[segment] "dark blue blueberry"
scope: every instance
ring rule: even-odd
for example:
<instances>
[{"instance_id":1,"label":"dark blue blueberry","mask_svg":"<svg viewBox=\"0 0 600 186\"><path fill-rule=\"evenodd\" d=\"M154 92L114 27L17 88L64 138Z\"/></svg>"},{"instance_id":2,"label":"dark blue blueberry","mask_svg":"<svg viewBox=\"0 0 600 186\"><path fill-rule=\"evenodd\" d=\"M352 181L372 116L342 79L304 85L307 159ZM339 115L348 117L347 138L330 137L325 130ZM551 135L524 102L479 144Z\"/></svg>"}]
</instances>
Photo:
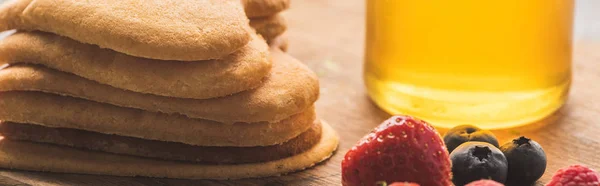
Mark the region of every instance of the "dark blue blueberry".
<instances>
[{"instance_id":1,"label":"dark blue blueberry","mask_svg":"<svg viewBox=\"0 0 600 186\"><path fill-rule=\"evenodd\" d=\"M507 160L502 152L497 148L489 143L481 142L466 142L459 146L449 155L452 162L453 183L457 186L461 186L477 180L486 179L490 179L501 183L505 183L507 177L508 165Z\"/></svg>"},{"instance_id":2,"label":"dark blue blueberry","mask_svg":"<svg viewBox=\"0 0 600 186\"><path fill-rule=\"evenodd\" d=\"M501 146L501 150L504 154L508 161L509 165L507 182L511 185L532 185L544 174L546 167L547 161L545 153L541 146L536 142L528 138L522 136L512 140Z\"/></svg>"},{"instance_id":3,"label":"dark blue blueberry","mask_svg":"<svg viewBox=\"0 0 600 186\"><path fill-rule=\"evenodd\" d=\"M469 125L460 125L449 130L444 136L444 141L447 147L449 153L451 153L455 148L464 143L470 141L475 141L486 142L491 144L498 148L499 144L495 136L491 131L483 130L475 126Z\"/></svg>"}]
</instances>

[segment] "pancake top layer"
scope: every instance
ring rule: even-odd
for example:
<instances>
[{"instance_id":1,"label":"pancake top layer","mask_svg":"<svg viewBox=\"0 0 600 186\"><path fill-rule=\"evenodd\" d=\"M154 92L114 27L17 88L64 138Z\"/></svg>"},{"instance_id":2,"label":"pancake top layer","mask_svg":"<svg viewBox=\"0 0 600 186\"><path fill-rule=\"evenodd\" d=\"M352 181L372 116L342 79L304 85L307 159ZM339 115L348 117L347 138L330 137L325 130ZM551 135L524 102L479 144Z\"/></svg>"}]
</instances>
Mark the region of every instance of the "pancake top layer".
<instances>
[{"instance_id":1,"label":"pancake top layer","mask_svg":"<svg viewBox=\"0 0 600 186\"><path fill-rule=\"evenodd\" d=\"M53 34L36 31L34 32L18 32L0 41L0 63L32 63L39 64L62 71L72 73L90 80L122 89L137 92L171 97L203 99L226 96L259 86L263 80L270 72L271 64L268 53L268 47L260 37L254 35L252 41L237 51L219 60L207 60L195 62L168 61L134 57L106 49L102 49L94 45L84 44L71 39Z\"/></svg>"},{"instance_id":2,"label":"pancake top layer","mask_svg":"<svg viewBox=\"0 0 600 186\"><path fill-rule=\"evenodd\" d=\"M155 59L189 61L212 59L218 59L231 53L245 45L250 39L247 29L248 21L239 0L149 0L145 1L133 0L18 0L5 4L0 10L0 30L18 29L46 31L69 37L84 43L94 44L133 56Z\"/></svg>"}]
</instances>

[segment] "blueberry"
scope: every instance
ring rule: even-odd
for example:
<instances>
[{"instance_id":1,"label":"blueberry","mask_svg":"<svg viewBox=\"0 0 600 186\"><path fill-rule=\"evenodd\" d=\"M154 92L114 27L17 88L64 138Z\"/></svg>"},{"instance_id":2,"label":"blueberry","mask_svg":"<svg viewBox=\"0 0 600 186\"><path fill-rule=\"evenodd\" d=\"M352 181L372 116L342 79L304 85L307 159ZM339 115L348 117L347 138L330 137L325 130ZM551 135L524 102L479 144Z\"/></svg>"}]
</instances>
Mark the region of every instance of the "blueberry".
<instances>
[{"instance_id":1,"label":"blueberry","mask_svg":"<svg viewBox=\"0 0 600 186\"><path fill-rule=\"evenodd\" d=\"M470 141L475 141L486 142L491 144L498 148L499 146L498 141L493 133L487 130L483 130L475 126L469 125L461 125L453 128L448 131L444 136L444 141L447 147L449 153L451 153L455 148L464 143Z\"/></svg>"},{"instance_id":2,"label":"blueberry","mask_svg":"<svg viewBox=\"0 0 600 186\"><path fill-rule=\"evenodd\" d=\"M455 185L460 186L467 184L473 181L484 179L490 179L502 183L506 182L508 167L507 160L503 153L497 148L489 143L481 142L466 142L459 146L449 155L452 162L453 181Z\"/></svg>"},{"instance_id":3,"label":"blueberry","mask_svg":"<svg viewBox=\"0 0 600 186\"><path fill-rule=\"evenodd\" d=\"M545 153L541 146L536 142L528 138L521 136L501 146L501 151L503 152L509 163L509 168L507 182L512 184L510 185L531 185L541 177L545 172L547 161Z\"/></svg>"}]
</instances>

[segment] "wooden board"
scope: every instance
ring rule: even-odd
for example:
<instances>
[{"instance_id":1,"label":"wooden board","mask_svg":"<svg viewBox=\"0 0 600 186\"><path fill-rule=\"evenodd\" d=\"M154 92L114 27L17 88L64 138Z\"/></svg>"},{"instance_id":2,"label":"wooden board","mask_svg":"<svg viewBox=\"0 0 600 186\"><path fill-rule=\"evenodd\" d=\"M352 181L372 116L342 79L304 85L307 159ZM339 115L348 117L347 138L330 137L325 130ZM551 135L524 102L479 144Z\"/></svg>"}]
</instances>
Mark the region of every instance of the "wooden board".
<instances>
[{"instance_id":1,"label":"wooden board","mask_svg":"<svg viewBox=\"0 0 600 186\"><path fill-rule=\"evenodd\" d=\"M364 21L364 0L297 0L292 2L292 9L286 13L289 24L290 53L310 66L320 77L322 94L317 104L319 116L333 125L341 135L342 139L339 150L332 159L312 169L280 177L231 181L182 180L120 177L44 173L4 170L0 171L0 185L96 185L100 186L123 185L147 185L152 186L175 185L267 185L271 186L284 185L340 185L340 162L345 152L356 143L356 141L389 116L374 105L365 94L362 76ZM537 185L543 185L557 169L573 164L585 164L600 171L600 107L600 89L597 85L600 80L600 42L581 41L576 44L574 67L574 82L568 103L554 115L539 125L538 129L517 129L497 132L502 142L515 136L519 133L534 138L545 148L549 161L547 172Z\"/></svg>"}]
</instances>

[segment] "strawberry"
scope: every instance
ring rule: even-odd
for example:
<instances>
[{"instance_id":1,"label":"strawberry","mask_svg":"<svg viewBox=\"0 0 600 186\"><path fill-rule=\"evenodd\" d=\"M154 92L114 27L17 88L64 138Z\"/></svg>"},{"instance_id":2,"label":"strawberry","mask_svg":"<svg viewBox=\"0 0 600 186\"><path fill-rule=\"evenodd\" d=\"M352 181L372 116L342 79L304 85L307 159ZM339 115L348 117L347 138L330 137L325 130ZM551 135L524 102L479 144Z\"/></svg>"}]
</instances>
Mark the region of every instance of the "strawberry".
<instances>
[{"instance_id":1,"label":"strawberry","mask_svg":"<svg viewBox=\"0 0 600 186\"><path fill-rule=\"evenodd\" d=\"M464 186L503 186L505 185L492 180L477 180L479 181L475 181L470 183Z\"/></svg>"},{"instance_id":2,"label":"strawberry","mask_svg":"<svg viewBox=\"0 0 600 186\"><path fill-rule=\"evenodd\" d=\"M378 182L377 181L376 186L420 186L419 184L407 182L395 182L391 184L388 185L386 182L382 181L383 182Z\"/></svg>"},{"instance_id":3,"label":"strawberry","mask_svg":"<svg viewBox=\"0 0 600 186\"><path fill-rule=\"evenodd\" d=\"M388 186L420 186L419 184L404 182L396 182L394 183L393 183L390 185Z\"/></svg>"},{"instance_id":4,"label":"strawberry","mask_svg":"<svg viewBox=\"0 0 600 186\"><path fill-rule=\"evenodd\" d=\"M344 186L367 185L375 185L377 182L384 181L388 183L397 182L413 182L420 185L427 186L447 186L452 185L451 178L451 165L448 152L438 132L426 122L409 116L394 116L384 122L367 135L361 139L357 145L347 152L342 162L342 183Z\"/></svg>"},{"instance_id":5,"label":"strawberry","mask_svg":"<svg viewBox=\"0 0 600 186\"><path fill-rule=\"evenodd\" d=\"M571 186L569 185L578 186L600 186L600 176L594 170L584 166L580 165L574 165L564 168L560 169L555 173L550 182L545 186Z\"/></svg>"}]
</instances>

